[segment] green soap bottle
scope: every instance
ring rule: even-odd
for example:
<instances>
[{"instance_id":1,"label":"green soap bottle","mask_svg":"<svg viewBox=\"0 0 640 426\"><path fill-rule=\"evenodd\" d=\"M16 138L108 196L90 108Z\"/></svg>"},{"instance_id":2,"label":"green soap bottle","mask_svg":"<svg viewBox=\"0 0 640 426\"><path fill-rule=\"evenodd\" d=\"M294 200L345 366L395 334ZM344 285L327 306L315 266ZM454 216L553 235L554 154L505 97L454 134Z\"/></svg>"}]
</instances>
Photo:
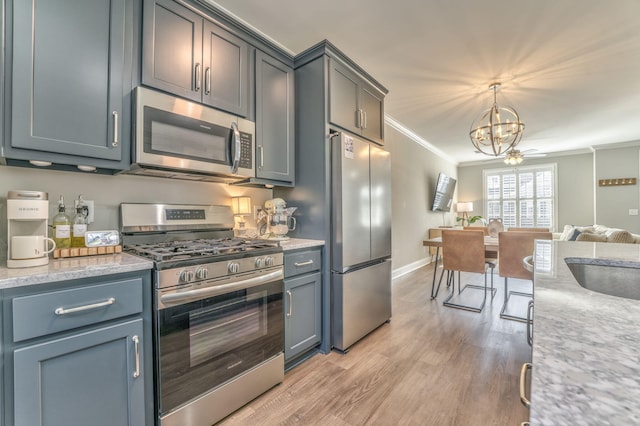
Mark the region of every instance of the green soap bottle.
<instances>
[{"instance_id":1,"label":"green soap bottle","mask_svg":"<svg viewBox=\"0 0 640 426\"><path fill-rule=\"evenodd\" d=\"M85 234L87 230L87 218L88 210L86 205L81 195L77 198L76 207L76 214L74 218L71 233L71 247L85 247Z\"/></svg>"},{"instance_id":2,"label":"green soap bottle","mask_svg":"<svg viewBox=\"0 0 640 426\"><path fill-rule=\"evenodd\" d=\"M53 229L53 238L56 244L56 248L67 248L71 247L71 227L72 223L70 217L65 212L65 208L63 196L61 195L58 202L58 213L54 217L52 221Z\"/></svg>"}]
</instances>

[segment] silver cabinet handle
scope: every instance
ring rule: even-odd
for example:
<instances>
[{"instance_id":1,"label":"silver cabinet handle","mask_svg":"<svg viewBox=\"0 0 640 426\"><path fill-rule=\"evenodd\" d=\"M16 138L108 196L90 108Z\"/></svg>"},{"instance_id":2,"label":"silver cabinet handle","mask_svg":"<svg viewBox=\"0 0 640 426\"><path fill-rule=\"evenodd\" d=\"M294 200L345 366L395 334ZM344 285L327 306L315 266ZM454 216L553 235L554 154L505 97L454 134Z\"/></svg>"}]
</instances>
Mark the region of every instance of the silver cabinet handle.
<instances>
[{"instance_id":1,"label":"silver cabinet handle","mask_svg":"<svg viewBox=\"0 0 640 426\"><path fill-rule=\"evenodd\" d=\"M366 111L363 110L363 129L366 129L367 127L367 116Z\"/></svg>"},{"instance_id":2,"label":"silver cabinet handle","mask_svg":"<svg viewBox=\"0 0 640 426\"><path fill-rule=\"evenodd\" d=\"M529 346L532 346L532 338L533 340L532 332L533 312L534 302L532 299L528 304L527 314L526 327L526 335Z\"/></svg>"},{"instance_id":3,"label":"silver cabinet handle","mask_svg":"<svg viewBox=\"0 0 640 426\"><path fill-rule=\"evenodd\" d=\"M519 392L521 401L525 407L530 408L530 400L526 396L526 377L527 371L532 368L532 363L524 363L521 368L520 381L520 388Z\"/></svg>"},{"instance_id":4,"label":"silver cabinet handle","mask_svg":"<svg viewBox=\"0 0 640 426\"><path fill-rule=\"evenodd\" d=\"M201 81L200 72L201 67L200 63L196 63L194 73L195 83L194 87L196 92L200 90L201 86Z\"/></svg>"},{"instance_id":5,"label":"silver cabinet handle","mask_svg":"<svg viewBox=\"0 0 640 426\"><path fill-rule=\"evenodd\" d=\"M55 309L54 313L59 316L69 314L88 311L93 310L111 305L115 303L116 299L112 297L102 302L91 304L73 308L66 309L62 307Z\"/></svg>"},{"instance_id":6,"label":"silver cabinet handle","mask_svg":"<svg viewBox=\"0 0 640 426\"><path fill-rule=\"evenodd\" d=\"M357 111L356 109L356 128L361 128L362 124L362 110L358 109Z\"/></svg>"},{"instance_id":7,"label":"silver cabinet handle","mask_svg":"<svg viewBox=\"0 0 640 426\"><path fill-rule=\"evenodd\" d=\"M240 133L237 125L234 121L231 124L232 135L234 147L233 156L233 160L231 168L231 173L236 173L238 169L241 155L241 146Z\"/></svg>"},{"instance_id":8,"label":"silver cabinet handle","mask_svg":"<svg viewBox=\"0 0 640 426\"><path fill-rule=\"evenodd\" d=\"M263 147L262 145L258 145L260 163L259 164L259 168L261 168L264 166L264 162Z\"/></svg>"},{"instance_id":9,"label":"silver cabinet handle","mask_svg":"<svg viewBox=\"0 0 640 426\"><path fill-rule=\"evenodd\" d=\"M136 335L132 337L132 340L134 344L135 358L135 370L133 374L133 378L138 378L140 375L140 360L139 341L139 337Z\"/></svg>"},{"instance_id":10,"label":"silver cabinet handle","mask_svg":"<svg viewBox=\"0 0 640 426\"><path fill-rule=\"evenodd\" d=\"M205 87L205 93L206 95L210 94L211 88L211 68L209 67L207 67L205 71L205 83L204 81Z\"/></svg>"},{"instance_id":11,"label":"silver cabinet handle","mask_svg":"<svg viewBox=\"0 0 640 426\"><path fill-rule=\"evenodd\" d=\"M288 310L287 315L286 313L287 318L290 318L292 315L292 305L293 301L292 299L292 295L291 291L287 290L286 293L289 299Z\"/></svg>"},{"instance_id":12,"label":"silver cabinet handle","mask_svg":"<svg viewBox=\"0 0 640 426\"><path fill-rule=\"evenodd\" d=\"M313 265L314 261L312 260L307 260L309 261L300 262L296 262L295 261L294 266L299 267L311 265Z\"/></svg>"},{"instance_id":13,"label":"silver cabinet handle","mask_svg":"<svg viewBox=\"0 0 640 426\"><path fill-rule=\"evenodd\" d=\"M118 135L119 127L119 123L118 121L119 115L117 111L113 111L112 113L113 119L113 132L112 147L118 147L119 143Z\"/></svg>"}]
</instances>

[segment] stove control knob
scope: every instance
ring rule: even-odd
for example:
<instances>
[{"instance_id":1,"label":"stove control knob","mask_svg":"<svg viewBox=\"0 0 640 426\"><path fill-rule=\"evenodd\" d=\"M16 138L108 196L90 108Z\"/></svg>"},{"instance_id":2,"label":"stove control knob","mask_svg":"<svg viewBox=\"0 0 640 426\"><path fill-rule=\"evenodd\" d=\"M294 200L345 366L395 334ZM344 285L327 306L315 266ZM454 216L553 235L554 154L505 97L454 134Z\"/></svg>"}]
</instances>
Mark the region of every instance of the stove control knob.
<instances>
[{"instance_id":1,"label":"stove control knob","mask_svg":"<svg viewBox=\"0 0 640 426\"><path fill-rule=\"evenodd\" d=\"M182 271L180 274L180 281L185 282L189 282L193 281L194 277L194 275L193 271Z\"/></svg>"},{"instance_id":2,"label":"stove control knob","mask_svg":"<svg viewBox=\"0 0 640 426\"><path fill-rule=\"evenodd\" d=\"M197 279L206 279L208 276L208 269L204 267L200 267L196 270L195 275Z\"/></svg>"},{"instance_id":3,"label":"stove control knob","mask_svg":"<svg viewBox=\"0 0 640 426\"><path fill-rule=\"evenodd\" d=\"M268 255L265 259L265 264L267 267L272 266L274 265L274 261L273 257L269 256Z\"/></svg>"},{"instance_id":4,"label":"stove control knob","mask_svg":"<svg viewBox=\"0 0 640 426\"><path fill-rule=\"evenodd\" d=\"M256 258L255 262L255 266L256 268L260 268L264 267L265 259L263 258Z\"/></svg>"},{"instance_id":5,"label":"stove control knob","mask_svg":"<svg viewBox=\"0 0 640 426\"><path fill-rule=\"evenodd\" d=\"M228 265L228 272L232 273L236 273L239 272L239 267L240 265L236 262L230 262Z\"/></svg>"}]
</instances>

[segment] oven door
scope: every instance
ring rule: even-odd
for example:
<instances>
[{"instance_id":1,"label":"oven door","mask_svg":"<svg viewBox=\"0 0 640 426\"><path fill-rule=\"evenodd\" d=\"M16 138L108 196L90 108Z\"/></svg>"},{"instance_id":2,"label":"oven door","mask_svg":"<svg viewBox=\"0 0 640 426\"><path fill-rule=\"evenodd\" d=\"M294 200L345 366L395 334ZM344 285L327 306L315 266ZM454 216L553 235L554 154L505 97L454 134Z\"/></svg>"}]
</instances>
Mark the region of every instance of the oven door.
<instances>
[{"instance_id":1,"label":"oven door","mask_svg":"<svg viewBox=\"0 0 640 426\"><path fill-rule=\"evenodd\" d=\"M283 303L283 284L281 272L278 279L254 286L196 300L186 296L186 302L179 304L173 301L166 306L158 300L175 290L164 290L157 292L156 306L161 306L157 311L156 343L158 367L159 413L162 416L282 352L284 344Z\"/></svg>"}]
</instances>

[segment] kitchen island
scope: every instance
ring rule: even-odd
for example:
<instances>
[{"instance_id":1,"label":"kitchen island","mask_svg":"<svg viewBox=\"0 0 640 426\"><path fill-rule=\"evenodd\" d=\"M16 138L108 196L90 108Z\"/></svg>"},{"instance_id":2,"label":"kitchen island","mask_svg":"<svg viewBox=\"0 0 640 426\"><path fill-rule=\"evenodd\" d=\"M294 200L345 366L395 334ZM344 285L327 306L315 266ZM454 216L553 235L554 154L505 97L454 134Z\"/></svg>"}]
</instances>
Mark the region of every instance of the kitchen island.
<instances>
[{"instance_id":1,"label":"kitchen island","mask_svg":"<svg viewBox=\"0 0 640 426\"><path fill-rule=\"evenodd\" d=\"M607 425L640 424L640 301L611 296L587 290L579 285L563 259L570 257L609 259L614 267L618 260L640 262L640 246L633 244L623 244L557 241L544 243L539 241L536 246L532 361L530 425ZM640 285L640 268L637 283Z\"/></svg>"}]
</instances>

